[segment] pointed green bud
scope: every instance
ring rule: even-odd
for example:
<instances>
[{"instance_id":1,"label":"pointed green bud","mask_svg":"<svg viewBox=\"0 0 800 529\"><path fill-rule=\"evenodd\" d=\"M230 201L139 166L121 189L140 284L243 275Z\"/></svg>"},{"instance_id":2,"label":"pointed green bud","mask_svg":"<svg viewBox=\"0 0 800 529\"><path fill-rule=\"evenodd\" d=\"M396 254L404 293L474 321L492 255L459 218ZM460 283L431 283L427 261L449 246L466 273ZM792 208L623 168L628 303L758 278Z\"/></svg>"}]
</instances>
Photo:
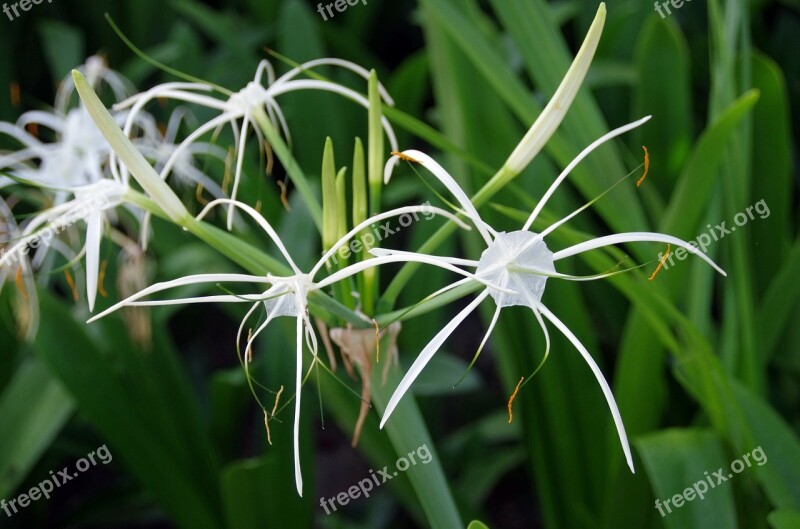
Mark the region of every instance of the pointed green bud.
<instances>
[{"instance_id":1,"label":"pointed green bud","mask_svg":"<svg viewBox=\"0 0 800 529\"><path fill-rule=\"evenodd\" d=\"M593 58L601 36L606 17L605 3L601 3L591 26L584 41L571 66L560 85L548 104L504 164L504 168L515 175L522 172L550 139L561 123L580 89Z\"/></svg>"}]
</instances>

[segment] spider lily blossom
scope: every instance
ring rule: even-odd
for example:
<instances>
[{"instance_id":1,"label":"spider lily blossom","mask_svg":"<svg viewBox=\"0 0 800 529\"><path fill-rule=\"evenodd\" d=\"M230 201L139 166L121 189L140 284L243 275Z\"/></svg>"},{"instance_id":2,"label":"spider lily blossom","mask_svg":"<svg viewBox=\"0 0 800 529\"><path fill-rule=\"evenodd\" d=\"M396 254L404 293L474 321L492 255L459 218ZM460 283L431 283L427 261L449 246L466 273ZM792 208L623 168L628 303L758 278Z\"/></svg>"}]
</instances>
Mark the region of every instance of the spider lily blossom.
<instances>
[{"instance_id":1,"label":"spider lily blossom","mask_svg":"<svg viewBox=\"0 0 800 529\"><path fill-rule=\"evenodd\" d=\"M281 130L288 141L291 137L288 125L276 98L286 93L303 90L320 90L336 93L354 101L365 108L369 108L369 101L365 96L351 89L329 81L310 79L296 79L302 72L316 67L329 65L342 67L355 73L365 79L369 79L369 72L355 63L333 58L312 60L294 68L277 79L269 61L264 60L259 65L253 80L238 92L225 94L229 97L225 100L208 95L218 88L210 84L181 82L164 83L116 105L116 109L130 109L129 122L123 131L129 133L136 116L146 104L156 98L167 98L199 105L218 111L219 115L199 127L184 139L165 163L160 172L162 179L166 178L173 169L185 149L204 135L218 129L228 123L232 124L234 135L234 148L237 152L232 191L230 197L236 200L242 173L246 140L253 121L266 112L273 127ZM393 150L397 150L397 141L389 121L383 116L382 124ZM383 86L379 86L381 97L386 104L393 105L393 101ZM263 134L258 127L253 127L260 144L264 143ZM229 208L228 229L232 228L234 208ZM267 87L262 83L266 73ZM243 123L237 128L236 124L240 119Z\"/></svg>"},{"instance_id":2,"label":"spider lily blossom","mask_svg":"<svg viewBox=\"0 0 800 529\"><path fill-rule=\"evenodd\" d=\"M86 236L83 249L74 251L74 256L86 255L86 292L90 311L94 307L98 286L100 267L100 247L104 223L112 219L111 210L123 204L123 197L128 189L127 179L119 177L111 162L111 148L82 104L72 109L67 108L74 84L71 77L61 83L54 111L32 111L24 113L15 124L0 123L0 132L18 141L23 146L19 151L0 155L0 168L10 176L0 181L0 187L7 187L17 182L37 188L44 204L51 206L35 215L21 225L19 235L0 259L0 265L18 260L20 253L27 254L30 249L41 246L33 262L36 266L42 262L56 234L80 221L86 222ZM89 84L94 87L103 81L109 84L116 97L123 98L128 92L124 79L107 67L101 58L94 56L81 69L90 77ZM146 114L141 114L133 121L142 135L136 140L142 143L154 143L157 138L157 131ZM28 128L51 129L55 139L51 142L45 142L28 132ZM118 113L110 120L120 127L127 121L125 113Z\"/></svg>"},{"instance_id":3,"label":"spider lily blossom","mask_svg":"<svg viewBox=\"0 0 800 529\"><path fill-rule=\"evenodd\" d=\"M302 495L302 480L299 450L299 429L300 399L303 370L303 339L316 361L318 350L316 335L308 312L308 298L312 293L323 290L342 280L375 266L408 261L408 257L389 256L371 259L344 268L319 281L314 280L335 253L353 237L376 222L395 216L417 213L433 213L446 217L465 229L470 227L449 212L429 206L411 206L394 209L377 215L356 226L332 246L307 274L298 268L275 231L266 219L251 206L229 199L217 199L207 205L197 218L200 222L214 207L227 205L238 208L255 220L277 247L293 272L287 276L234 274L208 274L196 275L156 284L145 289L92 318L89 322L95 321L125 306L151 306L214 302L229 303L253 303L240 325L237 340L237 348L241 341L246 323L259 307L263 307L267 315L266 319L248 338L245 351L250 350L253 342L275 318L283 316L296 318L296 388L294 438L294 454L296 485L298 494ZM218 295L158 301L140 301L145 297L170 289L187 285L221 283L246 283L269 286L259 293L243 295ZM449 263L422 255L411 259L446 269L509 294L515 293L498 285L491 285L480 278Z\"/></svg>"},{"instance_id":4,"label":"spider lily blossom","mask_svg":"<svg viewBox=\"0 0 800 529\"><path fill-rule=\"evenodd\" d=\"M588 364L601 387L611 412L629 466L633 472L632 456L622 420L612 392L601 371L587 350L565 324L542 303L547 279L552 278L574 281L584 281L605 278L619 271L588 277L578 277L557 273L555 265L557 261L594 249L616 244L634 242L662 242L682 247L703 259L724 276L724 271L700 251L684 241L665 234L640 232L611 235L584 242L554 253L547 247L544 237L585 209L588 205L577 210L538 234L528 231L537 216L553 193L579 162L605 142L648 121L648 117L609 132L586 148L563 170L544 195L521 230L508 233L495 231L483 221L473 205L451 176L435 161L424 153L414 150L404 151L401 156L428 169L457 199L463 212L478 229L487 245L478 262L437 256L426 256L442 263L474 268L476 276L488 284L502 287L514 293L498 291L495 286L488 286L432 339L419 355L400 383L385 409L381 424L382 428L414 381L453 331L489 296L493 299L496 309L479 351L487 341L504 307L520 305L531 309L544 334L546 341L545 359L549 353L550 338L542 316L551 322L574 346ZM384 257L393 256L419 260L420 254L373 249L373 255Z\"/></svg>"}]
</instances>

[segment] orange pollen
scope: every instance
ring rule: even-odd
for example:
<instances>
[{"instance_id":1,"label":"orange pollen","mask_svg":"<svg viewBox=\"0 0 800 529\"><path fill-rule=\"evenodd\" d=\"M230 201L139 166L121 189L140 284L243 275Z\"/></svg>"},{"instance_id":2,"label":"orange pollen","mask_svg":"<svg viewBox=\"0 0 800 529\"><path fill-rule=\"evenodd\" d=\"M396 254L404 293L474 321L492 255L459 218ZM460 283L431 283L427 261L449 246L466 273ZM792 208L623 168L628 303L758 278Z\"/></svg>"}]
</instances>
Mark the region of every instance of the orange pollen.
<instances>
[{"instance_id":1,"label":"orange pollen","mask_svg":"<svg viewBox=\"0 0 800 529\"><path fill-rule=\"evenodd\" d=\"M287 198L287 187L285 182L278 180L277 184L281 190L280 200L286 211L291 211L291 208Z\"/></svg>"},{"instance_id":2,"label":"orange pollen","mask_svg":"<svg viewBox=\"0 0 800 529\"><path fill-rule=\"evenodd\" d=\"M282 385L276 395L276 396L273 409L271 414L273 417L276 415L280 398L284 390L284 386Z\"/></svg>"},{"instance_id":3,"label":"orange pollen","mask_svg":"<svg viewBox=\"0 0 800 529\"><path fill-rule=\"evenodd\" d=\"M79 299L79 296L75 282L69 270L65 270L65 276L68 284L72 292L73 298L76 303Z\"/></svg>"},{"instance_id":4,"label":"orange pollen","mask_svg":"<svg viewBox=\"0 0 800 529\"><path fill-rule=\"evenodd\" d=\"M668 244L667 252L666 253L661 259L657 268L649 278L650 281L654 280L654 279L659 272L660 272L664 265L671 252L671 245Z\"/></svg>"},{"instance_id":5,"label":"orange pollen","mask_svg":"<svg viewBox=\"0 0 800 529\"><path fill-rule=\"evenodd\" d=\"M642 146L644 153L644 173L642 177L636 183L637 187L641 186L648 174L649 170L650 162L649 153L646 147Z\"/></svg>"},{"instance_id":6,"label":"orange pollen","mask_svg":"<svg viewBox=\"0 0 800 529\"><path fill-rule=\"evenodd\" d=\"M274 158L273 151L270 145L264 140L264 147L267 160L267 164L265 170L268 176L272 174L274 167Z\"/></svg>"},{"instance_id":7,"label":"orange pollen","mask_svg":"<svg viewBox=\"0 0 800 529\"><path fill-rule=\"evenodd\" d=\"M421 164L421 162L403 153L394 151L390 154L404 160L415 163Z\"/></svg>"},{"instance_id":8,"label":"orange pollen","mask_svg":"<svg viewBox=\"0 0 800 529\"><path fill-rule=\"evenodd\" d=\"M34 136L38 138L39 134L38 126L36 123L30 122L32 123L28 123L26 127L29 133Z\"/></svg>"},{"instance_id":9,"label":"orange pollen","mask_svg":"<svg viewBox=\"0 0 800 529\"><path fill-rule=\"evenodd\" d=\"M28 301L28 295L23 282L22 267L18 267L16 275L16 284L24 300Z\"/></svg>"},{"instance_id":10,"label":"orange pollen","mask_svg":"<svg viewBox=\"0 0 800 529\"><path fill-rule=\"evenodd\" d=\"M252 346L251 342L253 333L253 329L249 329L248 332L248 343L246 352L247 364L252 363L253 359Z\"/></svg>"},{"instance_id":11,"label":"orange pollen","mask_svg":"<svg viewBox=\"0 0 800 529\"><path fill-rule=\"evenodd\" d=\"M10 98L12 106L16 108L20 106L21 104L20 86L18 82L12 81L10 84Z\"/></svg>"},{"instance_id":12,"label":"orange pollen","mask_svg":"<svg viewBox=\"0 0 800 529\"><path fill-rule=\"evenodd\" d=\"M268 414L266 410L264 410L264 422L266 429L267 435L267 439L269 444L272 445L270 428L269 425L269 418Z\"/></svg>"},{"instance_id":13,"label":"orange pollen","mask_svg":"<svg viewBox=\"0 0 800 529\"><path fill-rule=\"evenodd\" d=\"M108 264L107 260L103 260L100 266L100 269L98 281L98 291L103 298L106 298L108 295L104 287L104 280L106 275L107 269L107 264Z\"/></svg>"},{"instance_id":14,"label":"orange pollen","mask_svg":"<svg viewBox=\"0 0 800 529\"><path fill-rule=\"evenodd\" d=\"M524 380L524 377L521 377L512 395L510 396L507 407L508 407L509 419L508 423L511 424L513 420L513 403L517 395L521 385Z\"/></svg>"},{"instance_id":15,"label":"orange pollen","mask_svg":"<svg viewBox=\"0 0 800 529\"><path fill-rule=\"evenodd\" d=\"M198 183L198 185L196 189L195 197L198 202L204 206L206 206L209 202L202 196L204 191L204 187L202 183Z\"/></svg>"}]
</instances>

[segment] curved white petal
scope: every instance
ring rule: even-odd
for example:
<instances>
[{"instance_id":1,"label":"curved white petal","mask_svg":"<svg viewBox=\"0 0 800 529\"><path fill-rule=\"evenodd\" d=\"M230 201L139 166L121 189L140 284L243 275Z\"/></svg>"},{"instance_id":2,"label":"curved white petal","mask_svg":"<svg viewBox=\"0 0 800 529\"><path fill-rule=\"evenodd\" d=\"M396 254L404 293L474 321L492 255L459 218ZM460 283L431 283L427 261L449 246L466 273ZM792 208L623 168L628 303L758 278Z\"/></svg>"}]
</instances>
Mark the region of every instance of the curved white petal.
<instances>
[{"instance_id":1,"label":"curved white petal","mask_svg":"<svg viewBox=\"0 0 800 529\"><path fill-rule=\"evenodd\" d=\"M385 410L379 427L382 429L394 410L397 406L402 398L427 364L445 341L462 321L468 317L488 295L488 291L485 290L441 330L437 334L426 346L417 358L398 386L391 398Z\"/></svg>"},{"instance_id":2,"label":"curved white petal","mask_svg":"<svg viewBox=\"0 0 800 529\"><path fill-rule=\"evenodd\" d=\"M539 304L538 306L543 315L554 324L575 347L583 357L589 366L596 378L601 388L609 406L628 465L633 473L635 472L630 447L621 416L612 392L601 371L588 351L564 323L559 319L543 304Z\"/></svg>"},{"instance_id":3,"label":"curved white petal","mask_svg":"<svg viewBox=\"0 0 800 529\"><path fill-rule=\"evenodd\" d=\"M199 222L215 207L222 204L230 204L241 209L250 215L262 228L273 241L276 245L296 274L303 274L294 262L279 236L266 219L255 209L244 203L230 199L216 199L208 204L196 218Z\"/></svg>"},{"instance_id":4,"label":"curved white petal","mask_svg":"<svg viewBox=\"0 0 800 529\"><path fill-rule=\"evenodd\" d=\"M103 215L101 210L93 210L86 219L87 224L86 241L86 270L87 298L90 312L93 312L97 293L99 274L99 267L103 221Z\"/></svg>"},{"instance_id":5,"label":"curved white petal","mask_svg":"<svg viewBox=\"0 0 800 529\"><path fill-rule=\"evenodd\" d=\"M473 268L477 268L479 265L479 261L470 260L466 259L440 256L432 256L442 261L455 266L464 266ZM411 256L418 255L413 252L395 250L380 248L374 248L370 250L371 254L377 257L400 256Z\"/></svg>"},{"instance_id":6,"label":"curved white petal","mask_svg":"<svg viewBox=\"0 0 800 529\"><path fill-rule=\"evenodd\" d=\"M643 232L631 232L627 233L617 234L601 237L575 245L555 253L554 256L554 261L602 247L621 243L636 242L660 242L675 245L684 248L689 252L698 256L705 261L722 275L727 276L726 272L722 269L702 252L687 242L675 237L659 233Z\"/></svg>"},{"instance_id":7,"label":"curved white petal","mask_svg":"<svg viewBox=\"0 0 800 529\"><path fill-rule=\"evenodd\" d=\"M603 136L595 141L587 147L577 156L572 160L551 185L536 206L529 217L522 229L528 230L551 196L573 169L587 156L601 145L610 140L649 121L652 116L646 116L646 117L613 130ZM551 231L570 218L570 216L550 227L548 231ZM578 210L572 215L577 214Z\"/></svg>"},{"instance_id":8,"label":"curved white petal","mask_svg":"<svg viewBox=\"0 0 800 529\"><path fill-rule=\"evenodd\" d=\"M488 245L492 244L492 239L487 228L489 228L487 224L483 221L469 198L455 180L441 165L428 155L418 150L411 149L402 152L401 154L410 158L430 171L455 197L461 206L465 213L472 221L475 225Z\"/></svg>"},{"instance_id":9,"label":"curved white petal","mask_svg":"<svg viewBox=\"0 0 800 529\"><path fill-rule=\"evenodd\" d=\"M367 98L360 94L348 88L327 81L305 80L294 80L269 88L270 93L274 97L290 92L298 90L316 90L327 91L339 94L356 102L365 108L369 109L369 102ZM388 119L382 117L381 122L393 152L399 149L395 133Z\"/></svg>"},{"instance_id":10,"label":"curved white petal","mask_svg":"<svg viewBox=\"0 0 800 529\"><path fill-rule=\"evenodd\" d=\"M296 330L297 349L296 356L296 385L295 408L295 415L293 436L294 452L294 461L297 493L302 497L303 482L300 461L300 445L299 441L300 423L302 376L303 367L302 354L303 347L302 332L303 322L302 318L298 315Z\"/></svg>"},{"instance_id":11,"label":"curved white petal","mask_svg":"<svg viewBox=\"0 0 800 529\"><path fill-rule=\"evenodd\" d=\"M336 242L331 247L318 262L309 274L312 278L333 255L353 237L371 226L375 223L386 219L407 214L421 213L425 215L429 213L440 215L454 222L463 229L470 230L470 227L453 214L443 209L431 206L408 206L390 210L373 216L356 226Z\"/></svg>"},{"instance_id":12,"label":"curved white petal","mask_svg":"<svg viewBox=\"0 0 800 529\"><path fill-rule=\"evenodd\" d=\"M144 297L169 289L187 285L208 283L229 282L240 282L247 283L270 284L272 280L264 276L256 276L241 274L200 274L185 277L165 282L158 283L146 288L130 297L116 304L105 311L91 318L87 323L91 323L100 319Z\"/></svg>"},{"instance_id":13,"label":"curved white petal","mask_svg":"<svg viewBox=\"0 0 800 529\"><path fill-rule=\"evenodd\" d=\"M322 289L334 283L370 268L387 264L407 262L416 262L436 266L464 276L500 292L513 295L517 292L494 284L471 273L450 264L440 259L422 254L409 253L405 255L392 255L384 257L378 257L350 265L338 271L326 278L316 285L315 289Z\"/></svg>"},{"instance_id":14,"label":"curved white petal","mask_svg":"<svg viewBox=\"0 0 800 529\"><path fill-rule=\"evenodd\" d=\"M370 76L370 72L361 66L353 62L336 58L323 58L306 62L294 68L279 78L274 84L282 83L291 80L305 70L320 66L328 65L339 66L352 71L368 81ZM378 89L382 99L389 105L394 107L394 101L382 83L378 83Z\"/></svg>"}]
</instances>

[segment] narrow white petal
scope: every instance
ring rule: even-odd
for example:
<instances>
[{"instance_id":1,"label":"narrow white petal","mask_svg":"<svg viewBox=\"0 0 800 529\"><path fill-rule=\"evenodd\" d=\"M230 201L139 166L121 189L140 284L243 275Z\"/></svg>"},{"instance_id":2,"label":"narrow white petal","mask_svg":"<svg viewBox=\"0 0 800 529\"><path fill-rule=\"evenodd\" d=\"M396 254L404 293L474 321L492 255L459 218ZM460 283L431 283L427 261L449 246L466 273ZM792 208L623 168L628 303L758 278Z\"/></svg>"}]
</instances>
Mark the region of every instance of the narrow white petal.
<instances>
[{"instance_id":1,"label":"narrow white petal","mask_svg":"<svg viewBox=\"0 0 800 529\"><path fill-rule=\"evenodd\" d=\"M131 307L173 306L178 305L214 303L251 303L262 300L264 295L258 294L245 294L241 295L218 295L198 297L169 299L170 300L136 301L126 303L126 306Z\"/></svg>"},{"instance_id":2,"label":"narrow white petal","mask_svg":"<svg viewBox=\"0 0 800 529\"><path fill-rule=\"evenodd\" d=\"M439 215L449 219L464 229L469 230L470 227L454 215L447 211L433 206L408 206L390 210L376 215L367 219L355 227L335 243L331 247L318 262L312 270L309 275L313 278L316 274L333 255L353 237L366 229L371 227L374 223L390 218L407 214L413 214L420 213L424 215L431 213Z\"/></svg>"},{"instance_id":3,"label":"narrow white petal","mask_svg":"<svg viewBox=\"0 0 800 529\"><path fill-rule=\"evenodd\" d=\"M270 279L264 276L256 276L240 274L199 274L185 277L165 282L155 284L120 302L90 319L87 323L91 323L110 314L131 303L139 300L144 297L169 289L187 285L208 283L229 282L237 282L267 284L271 283Z\"/></svg>"},{"instance_id":4,"label":"narrow white petal","mask_svg":"<svg viewBox=\"0 0 800 529\"><path fill-rule=\"evenodd\" d=\"M294 272L297 274L303 274L294 262L279 236L266 219L255 209L244 203L230 199L216 199L208 204L196 218L199 222L215 207L222 204L230 204L243 210L256 221L273 241L282 253Z\"/></svg>"},{"instance_id":5,"label":"narrow white petal","mask_svg":"<svg viewBox=\"0 0 800 529\"><path fill-rule=\"evenodd\" d=\"M294 459L296 486L299 496L302 496L303 482L300 461L300 444L299 439L300 425L301 398L303 363L302 358L303 342L302 338L303 322L302 318L298 315L296 330L297 350L296 357L296 385L295 408L295 416L293 438L294 436Z\"/></svg>"},{"instance_id":6,"label":"narrow white petal","mask_svg":"<svg viewBox=\"0 0 800 529\"><path fill-rule=\"evenodd\" d=\"M433 174L455 197L461 206L465 213L472 221L478 229L488 246L492 243L492 239L487 230L487 224L483 221L469 198L451 175L436 161L426 154L417 150L412 149L401 152L402 154L417 162Z\"/></svg>"},{"instance_id":7,"label":"narrow white petal","mask_svg":"<svg viewBox=\"0 0 800 529\"><path fill-rule=\"evenodd\" d=\"M722 275L727 276L726 272L722 269L702 252L687 242L675 237L659 233L643 232L631 232L627 233L617 234L601 237L575 245L555 253L553 259L555 261L591 250L611 245L632 242L660 242L675 245L686 249L688 252L698 256L705 261Z\"/></svg>"},{"instance_id":8,"label":"narrow white petal","mask_svg":"<svg viewBox=\"0 0 800 529\"><path fill-rule=\"evenodd\" d=\"M612 392L601 371L588 351L564 323L559 319L548 309L543 305L539 303L539 308L545 317L553 323L575 347L583 357L591 369L597 380L601 388L609 406L628 465L632 472L635 472L630 447L621 416Z\"/></svg>"},{"instance_id":9,"label":"narrow white petal","mask_svg":"<svg viewBox=\"0 0 800 529\"><path fill-rule=\"evenodd\" d=\"M101 210L96 210L91 212L87 219L86 250L86 272L87 294L88 303L90 312L93 312L97 292L99 275L99 267L101 244L103 221L103 216Z\"/></svg>"},{"instance_id":10,"label":"narrow white petal","mask_svg":"<svg viewBox=\"0 0 800 529\"><path fill-rule=\"evenodd\" d=\"M477 268L479 265L479 261L470 260L466 259L440 256L433 256L442 261L455 266L464 266L473 268ZM418 254L411 252L388 249L380 248L374 248L370 250L371 254L377 257L400 256L413 256Z\"/></svg>"},{"instance_id":11,"label":"narrow white petal","mask_svg":"<svg viewBox=\"0 0 800 529\"><path fill-rule=\"evenodd\" d=\"M484 291L443 328L426 346L417 358L398 386L391 398L385 410L379 427L382 429L394 410L397 406L404 395L444 342L448 338L461 322L469 316L488 295L488 290Z\"/></svg>"},{"instance_id":12,"label":"narrow white petal","mask_svg":"<svg viewBox=\"0 0 800 529\"><path fill-rule=\"evenodd\" d=\"M601 3L594 20L580 49L567 73L549 103L506 161L505 166L516 174L522 172L540 151L557 129L569 109L581 86L592 60L601 36L606 16L605 4Z\"/></svg>"},{"instance_id":13,"label":"narrow white petal","mask_svg":"<svg viewBox=\"0 0 800 529\"><path fill-rule=\"evenodd\" d=\"M232 114L226 113L213 119L199 127L194 131L176 147L160 171L160 179L166 179L170 172L177 163L184 151L188 149L191 144L196 141L205 134L224 124L231 119Z\"/></svg>"},{"instance_id":14,"label":"narrow white petal","mask_svg":"<svg viewBox=\"0 0 800 529\"><path fill-rule=\"evenodd\" d=\"M250 115L246 113L243 120L241 136L242 139L239 145L239 152L238 152L234 178L233 188L230 197L234 201L236 200L241 177L242 170L244 159L244 155L247 139L248 128L250 121ZM232 204L228 209L227 228L230 232L233 228L233 224L235 208Z\"/></svg>"},{"instance_id":15,"label":"narrow white petal","mask_svg":"<svg viewBox=\"0 0 800 529\"><path fill-rule=\"evenodd\" d=\"M348 88L332 83L324 81L308 80L294 80L272 87L268 90L274 98L282 94L298 90L316 90L327 91L339 94L354 101L369 110L369 102L367 98ZM396 152L399 148L394 131L389 121L385 117L381 117L381 122L390 144L392 150Z\"/></svg>"},{"instance_id":16,"label":"narrow white petal","mask_svg":"<svg viewBox=\"0 0 800 529\"><path fill-rule=\"evenodd\" d=\"M294 78L305 70L311 69L318 66L331 65L343 67L354 72L366 80L369 80L370 72L361 66L353 62L335 58L323 58L306 62L288 72L279 78L275 84L282 83ZM394 101L382 83L378 83L378 90L383 100L390 106L394 106Z\"/></svg>"},{"instance_id":17,"label":"narrow white petal","mask_svg":"<svg viewBox=\"0 0 800 529\"><path fill-rule=\"evenodd\" d=\"M409 262L417 262L436 266L464 276L500 292L512 295L517 294L517 292L494 284L471 273L461 269L435 257L410 252L403 255L392 255L384 257L378 257L357 263L344 268L336 272L323 280L315 286L315 289L323 289L332 284L370 268L387 264Z\"/></svg>"},{"instance_id":18,"label":"narrow white petal","mask_svg":"<svg viewBox=\"0 0 800 529\"><path fill-rule=\"evenodd\" d=\"M551 185L536 206L523 227L523 230L528 230L549 199L562 182L583 159L600 146L608 141L645 123L651 119L651 115L613 130L603 136L584 149L561 173ZM570 219L572 215L568 217L548 228L548 233L552 231L561 224ZM578 213L581 210L577 210L573 215Z\"/></svg>"}]
</instances>

